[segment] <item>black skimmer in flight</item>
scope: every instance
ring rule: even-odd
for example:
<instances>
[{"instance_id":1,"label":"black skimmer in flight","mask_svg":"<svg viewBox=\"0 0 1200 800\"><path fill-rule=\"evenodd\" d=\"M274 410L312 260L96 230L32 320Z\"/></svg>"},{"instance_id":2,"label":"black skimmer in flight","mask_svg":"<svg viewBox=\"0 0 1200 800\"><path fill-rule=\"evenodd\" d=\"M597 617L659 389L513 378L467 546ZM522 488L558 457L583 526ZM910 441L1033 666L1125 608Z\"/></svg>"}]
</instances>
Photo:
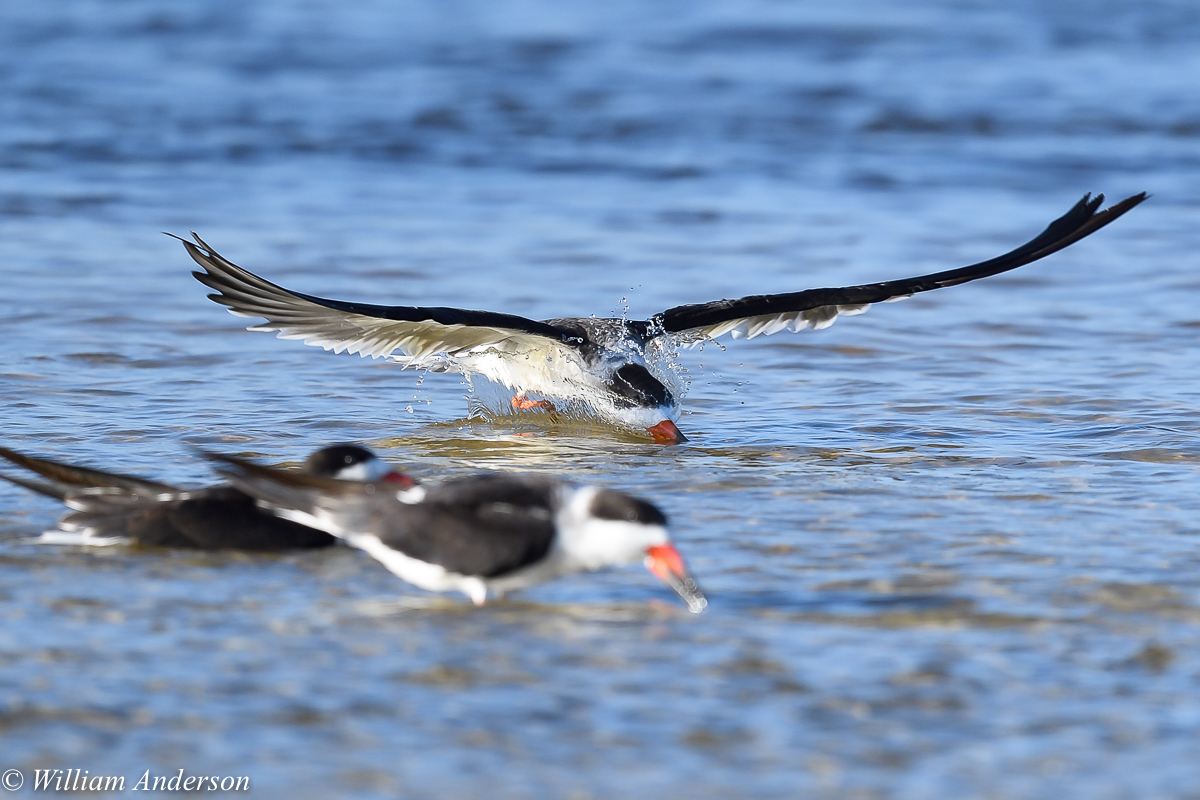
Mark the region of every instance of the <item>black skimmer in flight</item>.
<instances>
[{"instance_id":1,"label":"black skimmer in flight","mask_svg":"<svg viewBox=\"0 0 1200 800\"><path fill-rule=\"evenodd\" d=\"M490 596L496 597L561 576L639 561L683 598L691 612L700 613L708 604L668 536L666 516L654 505L623 493L572 484L549 477L493 473L402 489L393 485L332 480L265 467L234 457L207 453L230 482L287 519L327 532L368 553L404 581L429 591L461 591L479 606Z\"/></svg>"},{"instance_id":2,"label":"black skimmer in flight","mask_svg":"<svg viewBox=\"0 0 1200 800\"><path fill-rule=\"evenodd\" d=\"M734 339L831 326L838 316L862 314L869 306L1006 272L1046 257L1095 232L1147 199L1143 192L1101 211L1102 195L1085 197L1034 239L1008 253L974 265L912 278L838 288L824 288L674 307L645 320L566 318L537 321L509 314L441 307L390 306L328 299L286 290L229 262L193 233L194 242L182 240L189 254L205 270L194 277L217 292L208 296L239 316L267 319L249 330L278 331L279 338L295 339L330 350L392 359L406 366L483 376L516 392L513 407L555 409L554 401L579 404L610 424L648 431L656 442L673 443L687 440L675 425L681 409L664 364L674 350L730 334Z\"/></svg>"},{"instance_id":3,"label":"black skimmer in flight","mask_svg":"<svg viewBox=\"0 0 1200 800\"><path fill-rule=\"evenodd\" d=\"M42 480L0 474L0 478L64 502L72 510L58 521L56 530L44 533L37 541L50 544L97 545L131 544L212 550L225 549L265 551L322 547L334 544L337 540L325 532L280 518L258 507L254 498L229 485L188 491L163 483L36 458L0 447L0 457L41 476ZM361 481L385 482L405 489L416 485L414 480L397 472L365 448L354 445L340 445L319 449L306 460L300 474Z\"/></svg>"}]
</instances>

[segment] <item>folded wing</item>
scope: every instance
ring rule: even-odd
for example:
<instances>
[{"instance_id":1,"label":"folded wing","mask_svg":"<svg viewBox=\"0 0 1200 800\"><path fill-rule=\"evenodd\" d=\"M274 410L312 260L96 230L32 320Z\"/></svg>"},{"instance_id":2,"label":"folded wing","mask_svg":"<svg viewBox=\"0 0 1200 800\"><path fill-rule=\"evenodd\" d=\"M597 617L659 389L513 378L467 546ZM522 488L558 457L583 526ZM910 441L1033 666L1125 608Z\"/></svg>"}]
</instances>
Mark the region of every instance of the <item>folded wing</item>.
<instances>
[{"instance_id":1,"label":"folded wing","mask_svg":"<svg viewBox=\"0 0 1200 800\"><path fill-rule=\"evenodd\" d=\"M371 539L410 559L436 565L450 573L488 577L507 573L538 560L550 549L554 536L552 514L554 483L550 479L520 478L503 475L478 476L429 487L419 486L397 493L395 485L343 481L315 477L267 467L224 454L205 453L224 477L282 517L313 526L375 554Z\"/></svg>"},{"instance_id":2,"label":"folded wing","mask_svg":"<svg viewBox=\"0 0 1200 800\"><path fill-rule=\"evenodd\" d=\"M649 325L656 334L674 336L682 343L696 343L730 333L735 338L748 338L775 333L785 329L795 332L808 328L821 329L832 325L839 315L849 316L865 312L871 304L904 299L917 293L959 284L1009 271L1041 259L1078 241L1113 221L1145 200L1147 195L1143 192L1102 211L1097 211L1104 198L1102 194L1092 199L1087 194L1067 213L1050 224L1039 236L1010 252L987 261L957 269L906 279L848 287L813 289L792 293L751 296L738 299L675 307L657 315Z\"/></svg>"}]
</instances>

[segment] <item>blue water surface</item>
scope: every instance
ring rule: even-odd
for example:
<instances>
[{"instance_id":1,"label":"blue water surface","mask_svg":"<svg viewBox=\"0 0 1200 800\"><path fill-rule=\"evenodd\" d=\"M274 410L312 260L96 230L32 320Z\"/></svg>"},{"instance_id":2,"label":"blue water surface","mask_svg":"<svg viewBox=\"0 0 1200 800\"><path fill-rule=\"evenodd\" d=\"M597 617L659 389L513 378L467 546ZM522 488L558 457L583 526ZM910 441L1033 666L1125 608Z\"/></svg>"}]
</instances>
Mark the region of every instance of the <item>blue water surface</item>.
<instances>
[{"instance_id":1,"label":"blue water surface","mask_svg":"<svg viewBox=\"0 0 1200 800\"><path fill-rule=\"evenodd\" d=\"M685 3L79 2L0 5L0 443L18 450L198 486L214 480L186 443L290 463L327 442L358 440L430 480L487 469L541 472L633 491L661 505L712 606L695 617L640 567L564 579L483 609L412 589L352 549L277 556L34 547L22 541L53 524L60 508L13 486L0 486L0 769L21 769L29 796L35 769L83 769L94 775L247 774L258 797L548 798L1190 798L1200 783L1200 500L1200 224L1200 7L1176 0L1142 2ZM196 231L230 259L296 290L351 300L482 308L534 317L648 315L681 303L904 277L987 259L1029 239L1089 191L1117 200L1146 189L1152 200L1093 237L1021 271L880 307L824 330L684 351L686 445L666 449L604 428L532 417L469 418L471 387L456 375L430 375L272 339L208 301L180 244L160 233Z\"/></svg>"}]
</instances>

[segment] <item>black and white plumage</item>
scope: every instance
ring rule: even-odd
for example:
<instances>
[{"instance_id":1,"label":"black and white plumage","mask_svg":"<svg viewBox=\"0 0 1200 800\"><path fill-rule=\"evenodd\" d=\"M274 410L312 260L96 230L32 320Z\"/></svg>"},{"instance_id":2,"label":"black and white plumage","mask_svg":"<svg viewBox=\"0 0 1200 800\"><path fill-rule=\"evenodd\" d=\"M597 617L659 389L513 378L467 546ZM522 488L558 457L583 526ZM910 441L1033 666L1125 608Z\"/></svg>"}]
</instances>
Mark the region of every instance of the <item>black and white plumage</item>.
<instances>
[{"instance_id":1,"label":"black and white plumage","mask_svg":"<svg viewBox=\"0 0 1200 800\"><path fill-rule=\"evenodd\" d=\"M440 307L389 306L327 299L286 290L229 262L193 233L194 242L182 240L189 254L205 271L192 274L217 293L208 296L238 316L266 318L267 322L248 329L278 332L279 338L296 339L331 350L392 359L406 366L484 376L517 392L513 406L553 408L553 399L582 402L603 420L626 428L647 430L656 441L671 443L686 440L673 422L680 414L679 400L661 366L663 354L728 334L735 338L753 338L778 332L828 328L838 317L863 313L869 306L1002 273L1041 259L1095 232L1147 199L1144 192L1100 211L1103 195L1086 196L1034 239L1008 253L974 265L913 278L838 288L815 289L674 307L645 320L566 318L537 321L509 314ZM526 393L538 393L550 401L528 401Z\"/></svg>"},{"instance_id":2,"label":"black and white plumage","mask_svg":"<svg viewBox=\"0 0 1200 800\"><path fill-rule=\"evenodd\" d=\"M270 551L324 547L337 542L328 533L280 518L260 508L252 497L229 485L187 491L164 483L32 457L0 446L0 457L41 477L0 475L2 479L62 501L72 510L59 519L56 530L44 532L38 543L99 546L129 544L210 550L227 549ZM364 481L385 481L404 488L416 485L412 479L393 470L370 451L356 445L338 445L317 450L306 461L300 474Z\"/></svg>"},{"instance_id":3,"label":"black and white plumage","mask_svg":"<svg viewBox=\"0 0 1200 800\"><path fill-rule=\"evenodd\" d=\"M329 533L370 554L401 579L429 591L460 591L476 603L568 574L641 561L684 599L692 612L702 611L708 604L669 538L666 516L652 504L624 493L576 485L549 477L493 473L402 489L382 483L357 483L319 478L265 467L231 456L207 454L231 483L283 517Z\"/></svg>"}]
</instances>

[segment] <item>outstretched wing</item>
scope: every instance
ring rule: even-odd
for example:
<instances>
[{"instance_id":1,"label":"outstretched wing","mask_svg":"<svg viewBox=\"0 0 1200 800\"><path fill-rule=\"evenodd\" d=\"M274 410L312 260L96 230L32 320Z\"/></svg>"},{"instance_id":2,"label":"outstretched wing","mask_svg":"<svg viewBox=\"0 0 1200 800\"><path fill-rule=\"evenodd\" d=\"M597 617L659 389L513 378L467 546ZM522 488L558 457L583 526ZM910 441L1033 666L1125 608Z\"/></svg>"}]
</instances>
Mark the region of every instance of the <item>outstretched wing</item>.
<instances>
[{"instance_id":1,"label":"outstretched wing","mask_svg":"<svg viewBox=\"0 0 1200 800\"><path fill-rule=\"evenodd\" d=\"M390 356L414 367L437 355L459 357L491 348L505 354L543 350L568 342L567 334L550 325L514 315L439 307L387 306L331 300L289 291L257 276L224 259L193 232L195 243L182 239L185 249L206 272L192 272L198 281L217 291L208 298L227 306L237 316L266 318L267 323L251 326L249 330L278 331L278 338L297 339L338 353L347 352L375 358Z\"/></svg>"},{"instance_id":2,"label":"outstretched wing","mask_svg":"<svg viewBox=\"0 0 1200 800\"><path fill-rule=\"evenodd\" d=\"M1097 213L1104 197L1101 193L1091 200L1087 194L1067 213L1053 222L1036 238L1004 255L966 267L918 277L849 287L813 289L792 293L751 296L738 299L675 307L655 316L650 322L650 329L659 335L674 335L684 343L695 343L731 333L734 338L753 338L787 329L795 332L806 328L821 329L832 325L839 315L853 315L865 312L871 304L905 299L916 293L955 285L1006 272L1041 259L1076 242L1108 224L1145 200L1148 196L1143 192Z\"/></svg>"}]
</instances>

